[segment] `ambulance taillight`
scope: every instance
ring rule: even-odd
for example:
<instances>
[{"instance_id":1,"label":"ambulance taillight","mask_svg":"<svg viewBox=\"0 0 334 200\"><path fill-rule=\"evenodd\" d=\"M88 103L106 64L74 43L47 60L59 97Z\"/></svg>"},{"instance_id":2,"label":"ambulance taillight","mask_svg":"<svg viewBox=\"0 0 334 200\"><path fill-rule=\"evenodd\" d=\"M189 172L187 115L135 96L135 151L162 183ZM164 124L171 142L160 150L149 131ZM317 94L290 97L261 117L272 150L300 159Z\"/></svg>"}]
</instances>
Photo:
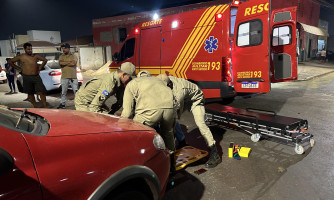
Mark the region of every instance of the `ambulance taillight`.
<instances>
[{"instance_id":1,"label":"ambulance taillight","mask_svg":"<svg viewBox=\"0 0 334 200\"><path fill-rule=\"evenodd\" d=\"M215 19L216 22L221 21L222 21L223 15L221 13L217 13L219 14L216 14Z\"/></svg>"},{"instance_id":2,"label":"ambulance taillight","mask_svg":"<svg viewBox=\"0 0 334 200\"><path fill-rule=\"evenodd\" d=\"M224 57L223 56L222 63L223 68L222 71L222 75L223 81L227 82L231 82L232 81L232 77L230 69L231 59L232 58Z\"/></svg>"}]
</instances>

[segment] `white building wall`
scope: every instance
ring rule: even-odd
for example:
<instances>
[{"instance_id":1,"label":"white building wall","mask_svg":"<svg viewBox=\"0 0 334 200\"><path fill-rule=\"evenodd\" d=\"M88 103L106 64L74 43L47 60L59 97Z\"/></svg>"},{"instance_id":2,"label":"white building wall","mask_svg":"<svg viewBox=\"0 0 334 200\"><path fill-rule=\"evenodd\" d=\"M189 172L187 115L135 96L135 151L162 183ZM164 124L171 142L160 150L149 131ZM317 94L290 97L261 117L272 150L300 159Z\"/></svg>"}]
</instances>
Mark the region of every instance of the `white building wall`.
<instances>
[{"instance_id":1,"label":"white building wall","mask_svg":"<svg viewBox=\"0 0 334 200\"><path fill-rule=\"evenodd\" d=\"M111 46L107 46L106 49L106 62L111 61L112 61L112 53Z\"/></svg>"},{"instance_id":2,"label":"white building wall","mask_svg":"<svg viewBox=\"0 0 334 200\"><path fill-rule=\"evenodd\" d=\"M103 59L103 51L102 47L81 47L79 50L80 57L80 61L81 69L87 70L92 69L99 69L104 64Z\"/></svg>"},{"instance_id":3,"label":"white building wall","mask_svg":"<svg viewBox=\"0 0 334 200\"><path fill-rule=\"evenodd\" d=\"M34 30L31 30L27 31L27 32L30 41L46 41L57 44L61 42L61 36L59 31L48 31Z\"/></svg>"},{"instance_id":4,"label":"white building wall","mask_svg":"<svg viewBox=\"0 0 334 200\"><path fill-rule=\"evenodd\" d=\"M328 39L327 48L327 50L334 51L334 35L330 35Z\"/></svg>"},{"instance_id":5,"label":"white building wall","mask_svg":"<svg viewBox=\"0 0 334 200\"><path fill-rule=\"evenodd\" d=\"M23 44L27 42L29 42L29 36L27 35L15 35L15 37L17 45Z\"/></svg>"},{"instance_id":6,"label":"white building wall","mask_svg":"<svg viewBox=\"0 0 334 200\"><path fill-rule=\"evenodd\" d=\"M0 44L1 54L2 57L12 57L14 54L13 55L12 50L10 40L0 40ZM11 44L15 46L15 41L16 40L12 40L12 41L14 44Z\"/></svg>"}]
</instances>

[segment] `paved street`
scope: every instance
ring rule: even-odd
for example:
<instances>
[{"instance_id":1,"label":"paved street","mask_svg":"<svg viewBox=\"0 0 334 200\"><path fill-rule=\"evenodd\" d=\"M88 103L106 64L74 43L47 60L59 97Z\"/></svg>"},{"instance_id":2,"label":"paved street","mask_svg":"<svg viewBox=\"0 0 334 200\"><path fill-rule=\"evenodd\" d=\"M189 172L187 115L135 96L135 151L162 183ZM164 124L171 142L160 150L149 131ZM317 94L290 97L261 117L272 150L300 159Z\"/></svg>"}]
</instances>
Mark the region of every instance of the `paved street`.
<instances>
[{"instance_id":1,"label":"paved street","mask_svg":"<svg viewBox=\"0 0 334 200\"><path fill-rule=\"evenodd\" d=\"M307 119L310 127L309 131L315 135L316 146L310 149L307 145L305 155L296 155L293 147L265 140L255 143L251 141L249 136L243 133L225 128L210 127L222 153L222 164L200 175L196 175L194 171L204 167L203 164L196 164L187 168L183 174L176 175L173 187L167 191L164 200L201 199L209 200L214 199L295 199L313 199L333 199L334 194L333 187L334 172L333 145L333 138L332 134L334 114L334 72L326 75L306 81L300 81L288 83L281 83L272 85L272 91L267 94L244 99L238 97L230 106L241 108L255 108L276 111L278 115ZM205 149L204 142L195 126L191 116L188 112L182 119L181 123L186 131L186 139L190 145ZM228 147L230 142L244 146L251 147L252 151L249 158L243 158L239 161L228 157Z\"/></svg>"},{"instance_id":2,"label":"paved street","mask_svg":"<svg viewBox=\"0 0 334 200\"><path fill-rule=\"evenodd\" d=\"M329 72L334 69L329 67L329 71L318 77L305 78L305 81L300 81L285 83L273 84L271 93L254 96L250 98L244 98L238 97L230 106L241 108L255 108L275 111L279 115L307 119L310 127L310 132L314 134L316 143L314 148L305 147L306 153L302 155L295 154L293 147L266 140L262 140L256 143L252 143L249 136L239 131L215 126L210 126L218 145L218 149L222 157L223 162L215 168L211 169L198 176L193 172L204 167L204 160L195 163L175 175L171 181L170 187L167 189L164 200L179 200L192 199L196 200L227 199L326 199L332 199L334 195L332 179L334 179L333 139L332 135L334 114L334 73ZM202 149L206 149L205 143L194 123L192 115L186 111L181 120L181 125L185 133L188 144ZM10 107L31 107L30 103L21 101L26 98L26 94L5 94L8 90L8 84L0 84L0 104L6 105ZM228 157L228 147L230 142L252 148L249 158L243 158L239 161ZM54 109L59 103L60 93L54 93L47 96L48 106ZM73 109L73 95L70 91L68 109ZM313 72L308 72L307 76Z\"/></svg>"}]
</instances>

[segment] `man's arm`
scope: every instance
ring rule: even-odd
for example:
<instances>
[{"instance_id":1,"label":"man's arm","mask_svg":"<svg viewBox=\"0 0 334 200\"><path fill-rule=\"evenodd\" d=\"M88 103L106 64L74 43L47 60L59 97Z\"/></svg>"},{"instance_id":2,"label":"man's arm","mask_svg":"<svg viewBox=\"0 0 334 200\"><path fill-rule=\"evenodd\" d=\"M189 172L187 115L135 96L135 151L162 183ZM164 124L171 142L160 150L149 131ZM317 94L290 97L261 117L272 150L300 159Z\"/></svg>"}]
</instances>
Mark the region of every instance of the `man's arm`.
<instances>
[{"instance_id":1,"label":"man's arm","mask_svg":"<svg viewBox=\"0 0 334 200\"><path fill-rule=\"evenodd\" d=\"M42 70L45 65L46 65L47 61L47 59L37 54L36 57L38 60L43 61L41 65L39 65L39 70Z\"/></svg>"},{"instance_id":2,"label":"man's arm","mask_svg":"<svg viewBox=\"0 0 334 200\"><path fill-rule=\"evenodd\" d=\"M21 55L17 56L13 58L8 60L8 64L16 69L16 70L21 71L22 71L21 67L17 66L15 63L15 62L20 61L21 57Z\"/></svg>"},{"instance_id":3,"label":"man's arm","mask_svg":"<svg viewBox=\"0 0 334 200\"><path fill-rule=\"evenodd\" d=\"M129 83L125 89L123 100L123 110L121 116L123 118L129 118L133 117L133 112L135 104L135 100L132 94L131 89L131 84L129 88Z\"/></svg>"},{"instance_id":4,"label":"man's arm","mask_svg":"<svg viewBox=\"0 0 334 200\"><path fill-rule=\"evenodd\" d=\"M105 102L109 97L115 93L115 85L112 81L106 80L101 84L101 85L99 88L97 93L89 106L89 110L92 112L99 112L102 108Z\"/></svg>"},{"instance_id":5,"label":"man's arm","mask_svg":"<svg viewBox=\"0 0 334 200\"><path fill-rule=\"evenodd\" d=\"M76 56L72 56L75 58L71 61L65 61L61 59L61 56L59 59L59 65L63 67L66 66L70 66L75 67L77 63L77 59Z\"/></svg>"}]
</instances>

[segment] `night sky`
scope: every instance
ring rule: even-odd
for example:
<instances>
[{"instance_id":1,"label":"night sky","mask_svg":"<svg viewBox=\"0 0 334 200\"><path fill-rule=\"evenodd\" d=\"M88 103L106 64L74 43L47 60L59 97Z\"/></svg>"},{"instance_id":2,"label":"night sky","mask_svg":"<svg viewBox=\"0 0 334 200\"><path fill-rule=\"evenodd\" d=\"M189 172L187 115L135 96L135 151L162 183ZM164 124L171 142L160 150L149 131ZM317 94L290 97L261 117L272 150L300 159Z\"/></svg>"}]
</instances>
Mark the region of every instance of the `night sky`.
<instances>
[{"instance_id":1,"label":"night sky","mask_svg":"<svg viewBox=\"0 0 334 200\"><path fill-rule=\"evenodd\" d=\"M202 2L198 0L114 0L0 0L0 40L5 40L12 36L13 33L19 35L19 34L26 35L28 30L37 30L60 31L62 40L64 41L74 39L77 37L88 35L92 35L92 19L108 17L121 13L138 12L158 9L163 7L167 7L193 3Z\"/></svg>"},{"instance_id":2,"label":"night sky","mask_svg":"<svg viewBox=\"0 0 334 200\"><path fill-rule=\"evenodd\" d=\"M114 16L120 13L140 12L145 11L188 4L201 2L207 0L0 0L0 40L5 40L12 36L12 34L27 34L27 30L38 30L61 31L61 36L63 41L74 39L81 36L92 35L92 19ZM329 9L322 9L321 18L324 19L329 20L334 18L334 11ZM330 34L334 34L334 26L330 23L329 30Z\"/></svg>"}]
</instances>

